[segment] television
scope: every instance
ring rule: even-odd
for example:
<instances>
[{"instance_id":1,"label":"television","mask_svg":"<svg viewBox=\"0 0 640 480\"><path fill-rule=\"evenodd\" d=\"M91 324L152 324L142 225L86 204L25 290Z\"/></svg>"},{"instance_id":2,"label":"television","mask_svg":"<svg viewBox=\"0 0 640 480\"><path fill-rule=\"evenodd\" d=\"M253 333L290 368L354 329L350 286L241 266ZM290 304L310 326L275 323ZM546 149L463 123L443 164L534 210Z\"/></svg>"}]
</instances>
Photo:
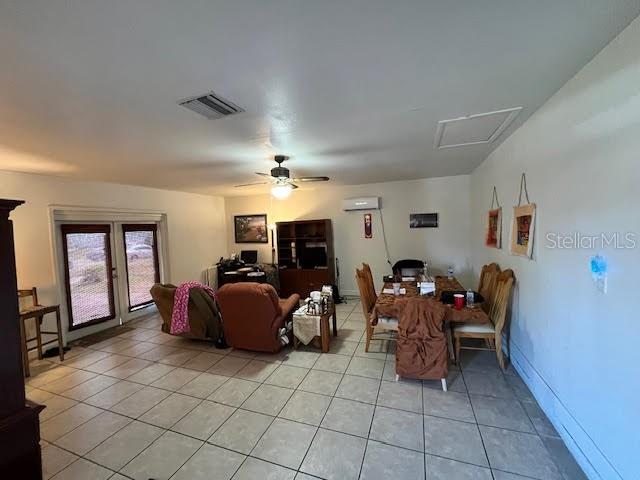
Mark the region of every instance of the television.
<instances>
[{"instance_id":1,"label":"television","mask_svg":"<svg viewBox=\"0 0 640 480\"><path fill-rule=\"evenodd\" d=\"M316 247L307 247L303 248L300 252L299 258L300 268L308 268L310 269L318 267L327 267L327 258L326 247L322 246Z\"/></svg>"}]
</instances>

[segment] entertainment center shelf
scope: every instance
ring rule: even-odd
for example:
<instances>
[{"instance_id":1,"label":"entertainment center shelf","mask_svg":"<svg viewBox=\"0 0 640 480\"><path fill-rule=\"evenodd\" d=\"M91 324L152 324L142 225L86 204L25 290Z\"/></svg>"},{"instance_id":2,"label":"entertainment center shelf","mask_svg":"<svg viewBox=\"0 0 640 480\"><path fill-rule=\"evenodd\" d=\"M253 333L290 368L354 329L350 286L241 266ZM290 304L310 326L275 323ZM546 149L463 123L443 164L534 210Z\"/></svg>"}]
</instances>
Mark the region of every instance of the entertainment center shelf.
<instances>
[{"instance_id":1,"label":"entertainment center shelf","mask_svg":"<svg viewBox=\"0 0 640 480\"><path fill-rule=\"evenodd\" d=\"M303 298L307 297L311 291L321 289L322 285L335 285L335 263L331 220L327 219L320 220L304 220L288 222L280 222L276 223L278 264L281 290L281 296L287 296L297 292Z\"/></svg>"}]
</instances>

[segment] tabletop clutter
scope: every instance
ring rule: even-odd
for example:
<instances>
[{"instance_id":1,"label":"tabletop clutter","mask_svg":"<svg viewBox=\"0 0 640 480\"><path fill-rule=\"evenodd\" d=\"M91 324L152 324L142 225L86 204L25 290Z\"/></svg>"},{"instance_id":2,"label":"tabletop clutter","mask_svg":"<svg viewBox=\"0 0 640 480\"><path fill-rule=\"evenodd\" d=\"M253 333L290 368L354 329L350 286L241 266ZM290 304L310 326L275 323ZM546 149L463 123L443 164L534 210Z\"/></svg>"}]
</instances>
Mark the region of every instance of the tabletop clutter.
<instances>
[{"instance_id":1,"label":"tabletop clutter","mask_svg":"<svg viewBox=\"0 0 640 480\"><path fill-rule=\"evenodd\" d=\"M389 317L398 319L400 323L412 320L403 314L408 300L414 298L435 301L430 308L442 309L444 322L448 324L490 324L490 319L482 307L484 299L480 294L471 290L465 290L455 277L439 275L433 276L428 275L425 268L413 277L383 276L385 282L381 292L376 299L373 314L373 322L377 318ZM397 283L399 288L393 288L393 283Z\"/></svg>"},{"instance_id":2,"label":"tabletop clutter","mask_svg":"<svg viewBox=\"0 0 640 480\"><path fill-rule=\"evenodd\" d=\"M305 300L305 304L307 307L307 314L314 315L321 315L326 314L333 297L333 291L331 286L323 286L321 291L314 291L310 292L310 296Z\"/></svg>"},{"instance_id":3,"label":"tabletop clutter","mask_svg":"<svg viewBox=\"0 0 640 480\"><path fill-rule=\"evenodd\" d=\"M411 276L401 275L400 274L383 276L383 281L386 285L382 290L382 294L392 294L395 296L407 295L407 287L402 285L406 283L415 284L417 291L412 295L427 296L434 296L444 304L452 304L456 310L460 310L464 307L473 308L477 304L482 303L484 300L480 294L470 289L464 290L453 275L454 272L453 267L449 267L447 273L446 277L439 276L435 277L428 274L428 266L424 262L424 267ZM437 293L436 277L441 284L446 280L447 285L446 288L441 288ZM387 284L391 285L389 288Z\"/></svg>"},{"instance_id":4,"label":"tabletop clutter","mask_svg":"<svg viewBox=\"0 0 640 480\"><path fill-rule=\"evenodd\" d=\"M383 290L383 293L390 294L392 293L396 296L406 294L406 289L402 288L401 284L404 282L408 282L415 283L418 289L420 295L428 295L436 292L436 286L434 277L428 274L428 264L423 261L423 267L415 270L413 275L404 275L401 272L393 275L385 275L383 278L383 283L392 283L392 288L387 288Z\"/></svg>"}]
</instances>

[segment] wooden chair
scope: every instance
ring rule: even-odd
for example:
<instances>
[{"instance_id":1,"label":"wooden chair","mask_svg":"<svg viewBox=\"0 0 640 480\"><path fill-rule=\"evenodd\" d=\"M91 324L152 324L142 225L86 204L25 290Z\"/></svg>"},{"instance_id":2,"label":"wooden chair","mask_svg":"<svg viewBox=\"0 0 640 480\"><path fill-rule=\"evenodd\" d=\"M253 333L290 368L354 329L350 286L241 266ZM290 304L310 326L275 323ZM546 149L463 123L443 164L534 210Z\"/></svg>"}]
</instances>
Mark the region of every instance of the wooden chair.
<instances>
[{"instance_id":1,"label":"wooden chair","mask_svg":"<svg viewBox=\"0 0 640 480\"><path fill-rule=\"evenodd\" d=\"M377 300L377 295L371 269L369 265L363 262L362 265L362 270L364 274L367 281L367 286L369 289L369 294L373 297L374 301Z\"/></svg>"},{"instance_id":2,"label":"wooden chair","mask_svg":"<svg viewBox=\"0 0 640 480\"><path fill-rule=\"evenodd\" d=\"M373 285L373 278L369 279L364 267L363 270L356 269L356 279L360 295L363 312L365 318L366 336L365 352L368 352L370 344L376 329L386 331L397 331L397 320L385 318L378 318L374 310L377 298Z\"/></svg>"},{"instance_id":3,"label":"wooden chair","mask_svg":"<svg viewBox=\"0 0 640 480\"><path fill-rule=\"evenodd\" d=\"M456 352L456 358L459 363L460 360L460 352L462 349L477 350L488 350L495 351L498 363L503 370L505 369L505 363L502 348L502 332L505 324L507 309L514 281L515 281L513 271L509 269L502 272L497 275L497 283L495 291L494 299L489 312L489 317L492 323L478 325L470 324L466 324L455 327L454 332ZM487 348L472 346L462 346L462 338L468 338L481 339L487 341Z\"/></svg>"},{"instance_id":4,"label":"wooden chair","mask_svg":"<svg viewBox=\"0 0 640 480\"><path fill-rule=\"evenodd\" d=\"M484 265L481 271L479 283L478 287L478 291L485 300L482 306L486 313L489 313L494 299L498 275L501 272L499 267L495 262L490 264Z\"/></svg>"},{"instance_id":5,"label":"wooden chair","mask_svg":"<svg viewBox=\"0 0 640 480\"><path fill-rule=\"evenodd\" d=\"M31 305L20 307L19 318L23 343L22 347L25 376L30 376L28 353L35 348L38 353L38 359L43 359L43 346L58 342L59 357L61 361L64 361L64 349L59 305L43 306L38 303L37 289L34 287L31 289L22 289L18 290L18 299L32 297ZM42 331L42 323L45 315L51 313L56 313L56 331ZM35 319L35 328L36 332L35 337L27 338L26 333L26 321L31 318ZM42 334L56 335L56 339L43 343L42 338ZM36 347L29 348L28 343L34 340L36 341Z\"/></svg>"}]
</instances>

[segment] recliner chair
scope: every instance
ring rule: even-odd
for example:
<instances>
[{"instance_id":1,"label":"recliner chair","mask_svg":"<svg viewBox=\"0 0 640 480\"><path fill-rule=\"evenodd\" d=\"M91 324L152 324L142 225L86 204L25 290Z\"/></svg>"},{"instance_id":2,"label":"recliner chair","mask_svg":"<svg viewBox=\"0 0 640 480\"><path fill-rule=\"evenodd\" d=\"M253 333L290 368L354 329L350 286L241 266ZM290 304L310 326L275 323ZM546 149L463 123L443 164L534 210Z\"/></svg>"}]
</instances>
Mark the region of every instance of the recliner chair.
<instances>
[{"instance_id":1,"label":"recliner chair","mask_svg":"<svg viewBox=\"0 0 640 480\"><path fill-rule=\"evenodd\" d=\"M298 307L300 295L294 294L286 299L279 299L274 287L268 284L261 284L248 282L223 285L217 292L217 298L223 320L224 333L227 344L235 348L255 351L276 353L283 348L277 331L285 326L294 310Z\"/></svg>"},{"instance_id":2,"label":"recliner chair","mask_svg":"<svg viewBox=\"0 0 640 480\"><path fill-rule=\"evenodd\" d=\"M188 313L190 329L188 333L181 335L187 338L202 340L214 340L218 346L222 346L222 328L220 316L216 303L202 288L194 288L189 291ZM158 283L153 285L150 291L152 298L156 304L159 313L163 320L162 331L166 333L170 333L170 331L176 286L171 284L162 284Z\"/></svg>"},{"instance_id":3,"label":"recliner chair","mask_svg":"<svg viewBox=\"0 0 640 480\"><path fill-rule=\"evenodd\" d=\"M392 270L395 275L408 276L416 276L421 272L424 267L424 263L422 260L408 259L404 259L398 261L393 265Z\"/></svg>"}]
</instances>

